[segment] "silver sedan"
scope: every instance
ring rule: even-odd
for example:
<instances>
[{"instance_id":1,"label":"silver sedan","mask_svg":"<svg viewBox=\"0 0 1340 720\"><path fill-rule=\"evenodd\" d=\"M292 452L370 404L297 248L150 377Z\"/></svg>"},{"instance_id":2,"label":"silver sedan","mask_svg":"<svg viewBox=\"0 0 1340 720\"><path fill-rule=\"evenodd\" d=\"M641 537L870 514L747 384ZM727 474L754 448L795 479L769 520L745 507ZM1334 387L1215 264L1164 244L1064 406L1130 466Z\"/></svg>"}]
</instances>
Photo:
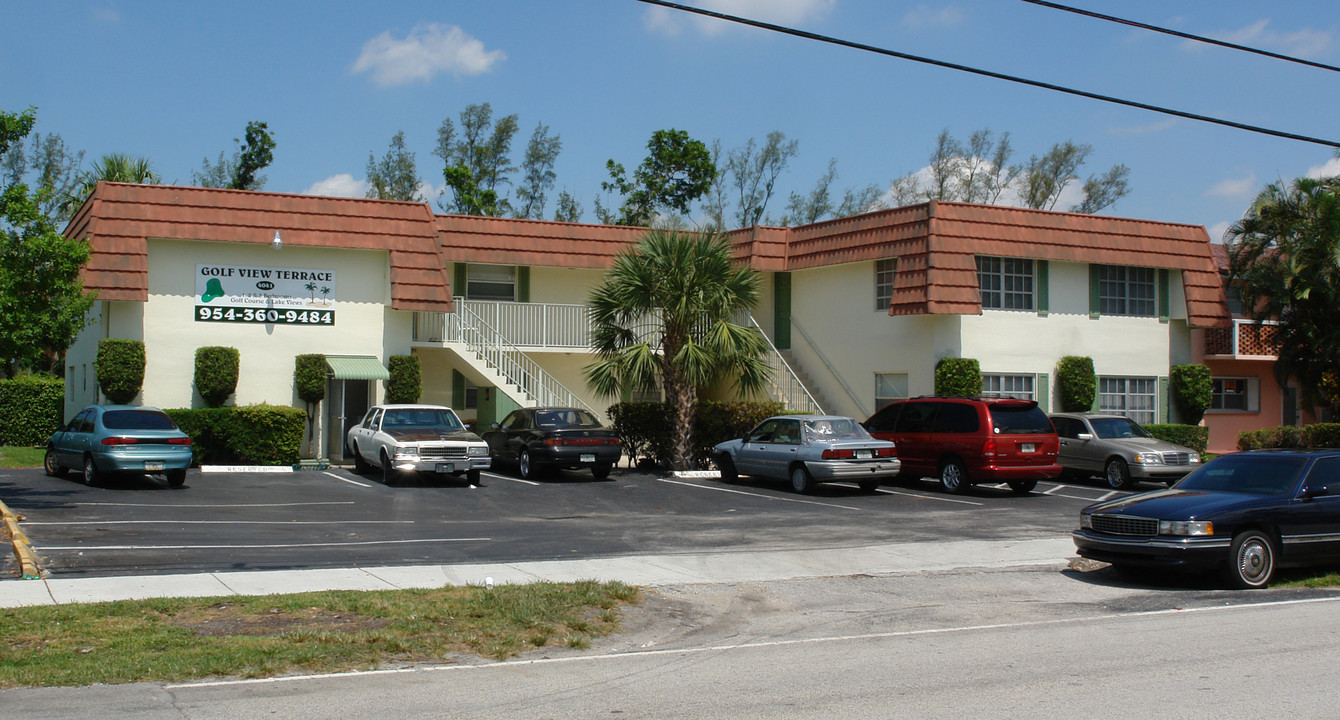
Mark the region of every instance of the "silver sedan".
<instances>
[{"instance_id":1,"label":"silver sedan","mask_svg":"<svg viewBox=\"0 0 1340 720\"><path fill-rule=\"evenodd\" d=\"M719 443L714 448L714 458L724 480L733 481L738 474L789 479L794 490L801 493L809 492L817 483L844 480L857 482L863 491L874 492L883 480L897 475L901 465L893 442L875 439L855 420L849 417L821 415L795 415L770 417L741 438Z\"/></svg>"},{"instance_id":2,"label":"silver sedan","mask_svg":"<svg viewBox=\"0 0 1340 720\"><path fill-rule=\"evenodd\" d=\"M1100 473L1112 489L1128 489L1138 480L1149 480L1171 484L1202 466L1199 453L1192 449L1154 438L1138 424L1124 416L1083 413L1058 413L1049 415L1060 439L1059 462L1068 474L1086 477Z\"/></svg>"}]
</instances>

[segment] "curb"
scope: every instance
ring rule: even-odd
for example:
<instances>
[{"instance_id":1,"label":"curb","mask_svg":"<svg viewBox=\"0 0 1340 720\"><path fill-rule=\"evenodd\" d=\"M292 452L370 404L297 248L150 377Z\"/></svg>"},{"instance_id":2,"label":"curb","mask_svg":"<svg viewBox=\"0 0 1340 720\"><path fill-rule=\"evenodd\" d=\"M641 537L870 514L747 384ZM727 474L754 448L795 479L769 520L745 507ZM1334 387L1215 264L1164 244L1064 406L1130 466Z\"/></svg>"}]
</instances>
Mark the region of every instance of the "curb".
<instances>
[{"instance_id":1,"label":"curb","mask_svg":"<svg viewBox=\"0 0 1340 720\"><path fill-rule=\"evenodd\" d=\"M11 510L0 500L0 515L10 535L14 553L20 564L22 580L36 580L41 578L35 554L26 535L18 525L19 517Z\"/></svg>"}]
</instances>

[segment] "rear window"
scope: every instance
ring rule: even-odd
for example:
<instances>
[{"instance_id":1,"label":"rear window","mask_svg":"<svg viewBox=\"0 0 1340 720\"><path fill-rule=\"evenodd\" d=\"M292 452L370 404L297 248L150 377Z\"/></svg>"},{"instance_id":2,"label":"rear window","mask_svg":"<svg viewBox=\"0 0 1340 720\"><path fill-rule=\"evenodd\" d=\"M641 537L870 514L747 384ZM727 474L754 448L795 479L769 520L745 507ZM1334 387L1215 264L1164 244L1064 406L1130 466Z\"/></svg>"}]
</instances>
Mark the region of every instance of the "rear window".
<instances>
[{"instance_id":1,"label":"rear window","mask_svg":"<svg viewBox=\"0 0 1340 720\"><path fill-rule=\"evenodd\" d=\"M1000 434L1051 434L1055 432L1050 421L1044 412L1036 406L998 405L989 405L989 410L994 428L994 432Z\"/></svg>"},{"instance_id":2,"label":"rear window","mask_svg":"<svg viewBox=\"0 0 1340 720\"><path fill-rule=\"evenodd\" d=\"M178 428L169 416L161 412L145 410L116 410L106 412L103 416L103 425L109 429L174 430Z\"/></svg>"}]
</instances>

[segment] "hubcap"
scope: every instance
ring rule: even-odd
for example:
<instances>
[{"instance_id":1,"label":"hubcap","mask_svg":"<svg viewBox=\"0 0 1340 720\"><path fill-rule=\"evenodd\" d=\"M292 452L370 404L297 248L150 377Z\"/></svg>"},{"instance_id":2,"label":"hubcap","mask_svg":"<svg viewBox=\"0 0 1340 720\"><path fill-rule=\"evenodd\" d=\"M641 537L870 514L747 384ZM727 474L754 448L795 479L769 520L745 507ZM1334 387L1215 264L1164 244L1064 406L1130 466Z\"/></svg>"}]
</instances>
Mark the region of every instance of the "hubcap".
<instances>
[{"instance_id":1,"label":"hubcap","mask_svg":"<svg viewBox=\"0 0 1340 720\"><path fill-rule=\"evenodd\" d=\"M1125 478L1122 469L1117 463L1111 463L1108 467L1107 477L1110 485L1115 488L1119 488L1125 484Z\"/></svg>"},{"instance_id":2,"label":"hubcap","mask_svg":"<svg viewBox=\"0 0 1340 720\"><path fill-rule=\"evenodd\" d=\"M1253 541L1243 546L1239 558L1239 568L1242 577L1249 582L1257 583L1263 580L1269 568L1269 562L1268 551L1259 542Z\"/></svg>"},{"instance_id":3,"label":"hubcap","mask_svg":"<svg viewBox=\"0 0 1340 720\"><path fill-rule=\"evenodd\" d=\"M957 489L961 479L961 473L959 467L955 464L951 464L946 466L942 472L942 481L945 486L950 489Z\"/></svg>"}]
</instances>

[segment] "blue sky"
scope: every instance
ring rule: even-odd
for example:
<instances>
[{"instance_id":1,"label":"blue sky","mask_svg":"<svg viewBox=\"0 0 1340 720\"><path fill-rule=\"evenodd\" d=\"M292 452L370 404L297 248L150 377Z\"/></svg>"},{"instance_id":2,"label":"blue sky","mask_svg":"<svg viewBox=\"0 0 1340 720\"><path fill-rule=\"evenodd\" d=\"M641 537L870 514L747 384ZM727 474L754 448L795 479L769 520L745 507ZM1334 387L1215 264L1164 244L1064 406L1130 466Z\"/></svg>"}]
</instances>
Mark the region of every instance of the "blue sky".
<instances>
[{"instance_id":1,"label":"blue sky","mask_svg":"<svg viewBox=\"0 0 1340 720\"><path fill-rule=\"evenodd\" d=\"M806 192L835 157L840 175L834 189L888 182L925 166L938 131L946 128L962 141L981 127L1012 134L1016 163L1065 139L1095 148L1081 174L1098 173L1119 162L1130 166L1133 191L1104 214L1205 225L1215 240L1267 181L1340 171L1330 148L1194 122L699 18L627 0L517 0L410 2L150 2L65 0L8 3L0 33L0 109L38 108L38 132L59 132L71 147L87 151L86 163L107 152L147 156L166 181L187 184L204 159L229 151L249 120L266 120L278 143L266 191L361 195L369 154L383 155L394 133L403 130L424 182L441 187L442 162L432 155L438 126L470 104L488 102L497 114L519 114L515 161L537 122L563 138L556 188L576 195L589 222L607 158L635 167L653 130L674 127L730 148L778 129L801 146L767 211L778 217L790 191ZM701 0L700 5L880 47L1330 140L1340 140L1340 74L1204 45L1011 0L964 0L934 3L893 0ZM1187 0L1070 1L1079 7L1340 65L1340 17L1333 0L1293 0L1283 3Z\"/></svg>"}]
</instances>

